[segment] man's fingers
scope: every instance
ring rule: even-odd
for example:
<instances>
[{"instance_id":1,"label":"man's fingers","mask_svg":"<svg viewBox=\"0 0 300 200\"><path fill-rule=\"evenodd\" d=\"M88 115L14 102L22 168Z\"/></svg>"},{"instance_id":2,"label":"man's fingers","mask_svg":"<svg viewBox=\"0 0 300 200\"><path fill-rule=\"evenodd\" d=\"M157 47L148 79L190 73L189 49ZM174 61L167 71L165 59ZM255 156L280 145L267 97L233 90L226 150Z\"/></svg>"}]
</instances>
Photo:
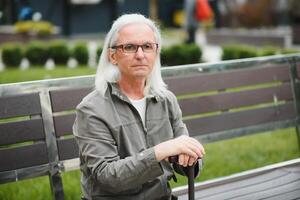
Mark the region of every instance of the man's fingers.
<instances>
[{"instance_id":1,"label":"man's fingers","mask_svg":"<svg viewBox=\"0 0 300 200\"><path fill-rule=\"evenodd\" d=\"M190 147L193 148L198 155L199 157L203 157L205 154L205 150L201 143L197 140L191 137L190 136L188 141L187 142L194 147Z\"/></svg>"},{"instance_id":2,"label":"man's fingers","mask_svg":"<svg viewBox=\"0 0 300 200\"><path fill-rule=\"evenodd\" d=\"M181 165L185 167L194 165L194 164L198 159L195 158L187 155L185 154L180 154L178 157L178 164Z\"/></svg>"},{"instance_id":3,"label":"man's fingers","mask_svg":"<svg viewBox=\"0 0 300 200\"><path fill-rule=\"evenodd\" d=\"M178 157L178 163L179 165L183 165L184 159L184 154L180 154Z\"/></svg>"},{"instance_id":4,"label":"man's fingers","mask_svg":"<svg viewBox=\"0 0 300 200\"><path fill-rule=\"evenodd\" d=\"M197 159L192 158L194 157L189 157L189 160L188 165L191 166L194 164Z\"/></svg>"}]
</instances>

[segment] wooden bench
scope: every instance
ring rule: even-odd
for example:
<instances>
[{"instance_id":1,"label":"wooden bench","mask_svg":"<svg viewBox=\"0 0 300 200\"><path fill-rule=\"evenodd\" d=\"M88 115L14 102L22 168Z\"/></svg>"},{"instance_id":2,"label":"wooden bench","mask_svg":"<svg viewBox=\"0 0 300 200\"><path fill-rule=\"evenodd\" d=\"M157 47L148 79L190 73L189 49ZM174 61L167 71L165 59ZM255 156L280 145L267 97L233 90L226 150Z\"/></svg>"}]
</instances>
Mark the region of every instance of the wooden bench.
<instances>
[{"instance_id":1,"label":"wooden bench","mask_svg":"<svg viewBox=\"0 0 300 200\"><path fill-rule=\"evenodd\" d=\"M257 133L268 130L290 127L299 127L300 99L298 78L300 74L300 54L286 56L277 56L221 62L216 64L199 64L162 68L162 74L169 87L177 96L184 115L184 120L192 136L200 140L204 143ZM81 77L47 80L0 85L0 183L5 183L42 176L49 176L54 199L64 199L64 195L61 172L77 169L79 165L78 154L78 148L72 135L72 125L75 118L75 108L84 96L93 89L94 76ZM182 194L183 189L176 194Z\"/></svg>"}]
</instances>

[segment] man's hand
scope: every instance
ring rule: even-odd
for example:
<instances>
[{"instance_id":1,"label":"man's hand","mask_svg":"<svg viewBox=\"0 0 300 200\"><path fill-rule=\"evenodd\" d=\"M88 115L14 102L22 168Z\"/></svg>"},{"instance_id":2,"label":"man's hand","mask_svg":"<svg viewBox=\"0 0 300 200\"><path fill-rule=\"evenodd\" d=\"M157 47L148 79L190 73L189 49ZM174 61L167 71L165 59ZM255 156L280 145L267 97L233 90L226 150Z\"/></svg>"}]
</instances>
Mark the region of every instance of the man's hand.
<instances>
[{"instance_id":1,"label":"man's hand","mask_svg":"<svg viewBox=\"0 0 300 200\"><path fill-rule=\"evenodd\" d=\"M195 139L191 137L185 136L180 136L180 137L169 140L161 143L155 146L154 149L156 157L157 160L160 161L167 158L172 156L179 155L179 164L184 166L191 165L199 158L201 158L204 156L205 152L204 148L201 143L200 143Z\"/></svg>"},{"instance_id":2,"label":"man's hand","mask_svg":"<svg viewBox=\"0 0 300 200\"><path fill-rule=\"evenodd\" d=\"M182 167L192 166L198 159L199 158L195 159L194 157L191 157L185 154L180 154L178 157L178 164L184 166Z\"/></svg>"}]
</instances>

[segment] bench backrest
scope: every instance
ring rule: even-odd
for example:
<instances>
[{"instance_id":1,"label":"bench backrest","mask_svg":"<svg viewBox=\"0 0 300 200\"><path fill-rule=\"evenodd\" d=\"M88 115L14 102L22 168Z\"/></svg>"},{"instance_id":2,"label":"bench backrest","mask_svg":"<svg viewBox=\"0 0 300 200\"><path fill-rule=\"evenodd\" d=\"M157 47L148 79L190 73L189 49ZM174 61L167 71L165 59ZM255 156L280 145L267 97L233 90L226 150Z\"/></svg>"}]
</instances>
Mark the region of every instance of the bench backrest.
<instances>
[{"instance_id":1,"label":"bench backrest","mask_svg":"<svg viewBox=\"0 0 300 200\"><path fill-rule=\"evenodd\" d=\"M40 91L33 92L1 96L0 101L0 183L4 183L42 176L49 175L53 197L56 199L63 199L64 196L59 164L57 157L57 145L52 133L51 113L49 109L47 98L48 95Z\"/></svg>"},{"instance_id":2,"label":"bench backrest","mask_svg":"<svg viewBox=\"0 0 300 200\"><path fill-rule=\"evenodd\" d=\"M4 175L0 173L0 178L1 182L4 182L12 177L15 179L26 177L36 174L46 174L49 170L49 163L47 151L47 146L45 138L44 127L42 117L42 112L39 95L38 93L31 93L27 94L24 94L8 96L0 99L0 147L0 172L7 171L11 172ZM19 170L27 167L27 172Z\"/></svg>"},{"instance_id":3,"label":"bench backrest","mask_svg":"<svg viewBox=\"0 0 300 200\"><path fill-rule=\"evenodd\" d=\"M199 139L203 142L209 142L241 136L279 128L283 128L291 126L296 126L296 120L297 114L293 94L293 88L291 84L290 68L288 64L275 64L271 66L260 66L244 69L237 69L219 72L203 74L165 78L165 80L170 90L174 92L178 98L179 103L183 113L184 121L189 129L190 135ZM57 139L60 159L61 161L78 157L78 149L72 134L72 127L75 117L75 108L82 98L92 90L91 86L86 88L70 89L59 89L50 91L52 106L55 131Z\"/></svg>"},{"instance_id":4,"label":"bench backrest","mask_svg":"<svg viewBox=\"0 0 300 200\"><path fill-rule=\"evenodd\" d=\"M67 160L71 159L78 158L79 153L78 151L78 147L74 139L72 132L72 126L74 122L75 118L75 109L85 95L92 91L92 87L86 87L84 88L54 90L50 90L49 92L51 100L51 105L53 114L53 118L55 133L55 135L57 138L59 160Z\"/></svg>"},{"instance_id":5,"label":"bench backrest","mask_svg":"<svg viewBox=\"0 0 300 200\"><path fill-rule=\"evenodd\" d=\"M185 122L192 136L198 137L206 142L224 139L233 137L237 137L243 134L248 134L281 127L295 125L296 114L293 97L293 89L291 85L290 69L288 64L274 64L271 66L258 66L253 68L229 70L221 72L189 76L171 78L166 80L170 88L179 98L179 102L184 116Z\"/></svg>"}]
</instances>

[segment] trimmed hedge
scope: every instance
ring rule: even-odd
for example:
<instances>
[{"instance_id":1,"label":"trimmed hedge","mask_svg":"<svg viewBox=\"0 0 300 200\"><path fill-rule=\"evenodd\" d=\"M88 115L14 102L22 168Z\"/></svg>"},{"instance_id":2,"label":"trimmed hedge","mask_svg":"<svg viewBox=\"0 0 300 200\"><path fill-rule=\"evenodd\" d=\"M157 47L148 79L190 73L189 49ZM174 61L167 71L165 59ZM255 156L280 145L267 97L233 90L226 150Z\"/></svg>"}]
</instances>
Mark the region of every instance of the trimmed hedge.
<instances>
[{"instance_id":1,"label":"trimmed hedge","mask_svg":"<svg viewBox=\"0 0 300 200\"><path fill-rule=\"evenodd\" d=\"M44 65L49 57L49 52L47 46L42 42L36 41L32 41L34 42L30 42L26 47L25 52L25 56L29 61L31 65Z\"/></svg>"},{"instance_id":2,"label":"trimmed hedge","mask_svg":"<svg viewBox=\"0 0 300 200\"><path fill-rule=\"evenodd\" d=\"M225 45L227 46L223 46L223 49L222 60L238 59L245 58L255 57L259 56L257 49L254 47L246 45Z\"/></svg>"},{"instance_id":3,"label":"trimmed hedge","mask_svg":"<svg viewBox=\"0 0 300 200\"><path fill-rule=\"evenodd\" d=\"M161 56L161 62L163 66L168 66L179 65L197 63L201 62L202 51L201 50L197 45L193 44L177 44L169 47L163 48L162 47Z\"/></svg>"},{"instance_id":4,"label":"trimmed hedge","mask_svg":"<svg viewBox=\"0 0 300 200\"><path fill-rule=\"evenodd\" d=\"M293 49L287 48L283 48L285 49L281 49L280 53L283 54L299 53L300 53L300 50Z\"/></svg>"},{"instance_id":5,"label":"trimmed hedge","mask_svg":"<svg viewBox=\"0 0 300 200\"><path fill-rule=\"evenodd\" d=\"M66 65L70 57L72 57L81 65L87 65L89 57L88 49L86 43L82 42L76 43L72 49L69 49L67 43L63 41L52 41L47 43L38 41L33 41L24 46L25 51L23 56L20 45L18 45L18 49L10 44L4 49L7 49L2 56L5 65L12 66L19 66L23 57L26 57L29 61L31 65L44 65L48 59L52 58L56 65ZM161 52L161 62L163 66L170 66L197 63L201 62L202 51L198 45L192 44L178 44L168 47L164 47ZM102 47L98 46L96 54L96 62L98 63L100 56L102 52ZM13 56L9 56L13 53L7 53L12 51L15 52Z\"/></svg>"},{"instance_id":6,"label":"trimmed hedge","mask_svg":"<svg viewBox=\"0 0 300 200\"><path fill-rule=\"evenodd\" d=\"M72 57L73 57L77 60L80 65L86 65L88 62L88 56L89 58L88 49L86 43L80 42L82 43L79 43L75 44L74 48L72 50Z\"/></svg>"},{"instance_id":7,"label":"trimmed hedge","mask_svg":"<svg viewBox=\"0 0 300 200\"><path fill-rule=\"evenodd\" d=\"M281 49L276 47L270 46L261 47L257 47L246 45L239 44L236 44L232 45L227 45L222 47L223 51L222 60L238 59L245 58L255 57L262 56L267 56L279 54L298 53L300 52L299 50L291 49L285 49L287 48Z\"/></svg>"},{"instance_id":8,"label":"trimmed hedge","mask_svg":"<svg viewBox=\"0 0 300 200\"><path fill-rule=\"evenodd\" d=\"M69 49L66 43L67 42L61 41L53 41L55 42L51 42L49 46L49 57L53 59L56 65L57 64L62 65L66 65L69 58L71 54Z\"/></svg>"},{"instance_id":9,"label":"trimmed hedge","mask_svg":"<svg viewBox=\"0 0 300 200\"><path fill-rule=\"evenodd\" d=\"M19 67L20 64L22 60L23 56L23 54L22 49L20 44L14 43L7 43L2 46L2 60L6 67Z\"/></svg>"}]
</instances>

